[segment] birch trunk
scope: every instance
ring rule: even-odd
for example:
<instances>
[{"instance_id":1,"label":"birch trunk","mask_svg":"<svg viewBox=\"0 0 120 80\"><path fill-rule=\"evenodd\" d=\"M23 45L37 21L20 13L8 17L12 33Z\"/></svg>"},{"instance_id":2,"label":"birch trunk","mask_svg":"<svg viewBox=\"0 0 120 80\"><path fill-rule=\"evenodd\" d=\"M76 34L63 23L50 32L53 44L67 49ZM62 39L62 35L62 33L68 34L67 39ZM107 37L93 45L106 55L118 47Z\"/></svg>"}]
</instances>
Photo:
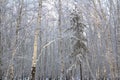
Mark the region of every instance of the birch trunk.
<instances>
[{"instance_id":1,"label":"birch trunk","mask_svg":"<svg viewBox=\"0 0 120 80\"><path fill-rule=\"evenodd\" d=\"M16 48L18 43L18 39L20 26L22 17L22 13L23 5L24 0L22 0L20 3L20 9L18 15L16 28L15 39L13 48L12 57L11 63L10 65L10 69L9 76L10 74L10 80L14 80L14 60L16 52ZM9 70L7 70L7 74L8 72Z\"/></svg>"},{"instance_id":2,"label":"birch trunk","mask_svg":"<svg viewBox=\"0 0 120 80\"><path fill-rule=\"evenodd\" d=\"M36 62L37 56L37 51L38 45L37 47L38 43L38 38L40 30L40 27L39 27L41 23L41 14L42 4L42 0L38 0L39 5L38 8L39 8L38 11L37 26L37 27L35 31L34 40L34 48L32 60L32 64L31 75L31 80L35 80L36 67L36 63L38 62Z\"/></svg>"}]
</instances>

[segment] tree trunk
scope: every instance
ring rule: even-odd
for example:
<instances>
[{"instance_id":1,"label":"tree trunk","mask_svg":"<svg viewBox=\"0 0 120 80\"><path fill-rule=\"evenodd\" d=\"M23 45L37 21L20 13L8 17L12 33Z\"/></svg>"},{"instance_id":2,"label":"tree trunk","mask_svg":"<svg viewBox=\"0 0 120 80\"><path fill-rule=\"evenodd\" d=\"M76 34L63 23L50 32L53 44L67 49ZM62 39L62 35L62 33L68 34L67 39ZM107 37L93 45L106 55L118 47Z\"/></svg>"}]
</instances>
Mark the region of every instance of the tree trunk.
<instances>
[{"instance_id":1,"label":"tree trunk","mask_svg":"<svg viewBox=\"0 0 120 80\"><path fill-rule=\"evenodd\" d=\"M60 37L59 46L59 52L61 60L61 69L60 80L65 80L63 79L64 71L64 63L63 56L62 43L62 35L61 28L62 30L61 26L62 28L61 21L62 16L61 18L62 12L61 8L62 10L61 1L62 0L59 0L59 14L58 12L59 16L58 26L59 28L59 39Z\"/></svg>"},{"instance_id":2,"label":"tree trunk","mask_svg":"<svg viewBox=\"0 0 120 80\"><path fill-rule=\"evenodd\" d=\"M2 33L1 28L2 30L1 26L2 28L1 22L2 24L2 9L0 7L0 27L1 25L0 30L0 80L2 79L2 71L1 67L2 61L1 60L2 56L1 58L3 52L1 51L3 51L2 48ZM1 2L0 5L2 4Z\"/></svg>"},{"instance_id":3,"label":"tree trunk","mask_svg":"<svg viewBox=\"0 0 120 80\"><path fill-rule=\"evenodd\" d=\"M46 46L45 50L44 59L44 77L43 75L44 79L45 80L46 78L46 76L47 72L46 74L47 70L47 50L48 50ZM47 37L47 28L45 32L46 36L46 43L47 45L47 40L48 42ZM46 23L48 24L48 22ZM46 26L48 27L48 25Z\"/></svg>"},{"instance_id":4,"label":"tree trunk","mask_svg":"<svg viewBox=\"0 0 120 80\"><path fill-rule=\"evenodd\" d=\"M117 47L116 45L117 50L117 58L116 56L117 60L117 77L119 77L120 75L120 71L119 67L120 69L119 61L120 57L119 59L118 55L120 55L120 1L118 0L117 1L117 17L118 15L117 20L116 33L117 42L116 43Z\"/></svg>"},{"instance_id":5,"label":"tree trunk","mask_svg":"<svg viewBox=\"0 0 120 80\"><path fill-rule=\"evenodd\" d=\"M38 9L39 7L38 13L37 26L36 31L35 29L34 42L34 48L32 60L32 64L31 75L31 80L35 80L36 66L37 61L36 63L37 56L37 52L38 38L40 30L39 25L40 27L41 19L41 14L42 4L42 0L38 0L39 4L39 5Z\"/></svg>"},{"instance_id":6,"label":"tree trunk","mask_svg":"<svg viewBox=\"0 0 120 80\"><path fill-rule=\"evenodd\" d=\"M80 80L82 80L82 65L80 60Z\"/></svg>"},{"instance_id":7,"label":"tree trunk","mask_svg":"<svg viewBox=\"0 0 120 80\"><path fill-rule=\"evenodd\" d=\"M18 43L18 38L20 25L21 24L22 14L23 4L24 0L22 0L20 4L21 4L20 9L18 15L17 21L16 30L15 39L13 49L12 58L11 62L12 61L10 65L10 80L14 80L14 60L16 52L16 48Z\"/></svg>"}]
</instances>

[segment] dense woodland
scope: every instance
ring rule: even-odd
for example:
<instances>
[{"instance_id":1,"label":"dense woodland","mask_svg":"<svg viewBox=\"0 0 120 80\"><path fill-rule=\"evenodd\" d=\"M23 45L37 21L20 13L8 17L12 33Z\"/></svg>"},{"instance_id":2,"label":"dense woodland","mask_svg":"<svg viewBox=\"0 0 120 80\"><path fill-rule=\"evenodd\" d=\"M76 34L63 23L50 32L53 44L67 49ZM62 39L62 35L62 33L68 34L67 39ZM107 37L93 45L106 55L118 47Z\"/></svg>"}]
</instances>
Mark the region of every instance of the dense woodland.
<instances>
[{"instance_id":1,"label":"dense woodland","mask_svg":"<svg viewBox=\"0 0 120 80\"><path fill-rule=\"evenodd\" d=\"M0 80L120 80L120 0L0 0Z\"/></svg>"}]
</instances>

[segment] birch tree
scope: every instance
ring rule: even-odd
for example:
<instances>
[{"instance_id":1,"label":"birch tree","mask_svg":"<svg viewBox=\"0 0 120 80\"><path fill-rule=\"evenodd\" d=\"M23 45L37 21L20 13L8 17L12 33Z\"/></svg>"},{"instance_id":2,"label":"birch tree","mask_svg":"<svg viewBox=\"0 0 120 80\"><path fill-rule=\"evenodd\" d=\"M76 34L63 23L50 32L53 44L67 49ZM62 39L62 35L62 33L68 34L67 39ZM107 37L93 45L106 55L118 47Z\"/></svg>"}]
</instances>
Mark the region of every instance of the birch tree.
<instances>
[{"instance_id":1,"label":"birch tree","mask_svg":"<svg viewBox=\"0 0 120 80\"><path fill-rule=\"evenodd\" d=\"M15 56L18 43L19 30L21 25L22 16L23 4L24 0L22 0L21 2L20 0L18 12L18 16L16 20L16 29L15 36L13 49L12 53L12 57L11 62L9 66L10 67L10 71L9 72L9 68L8 68L6 76L6 80L7 78L8 73L10 75L10 79L13 80L14 80L14 64L15 66L14 61Z\"/></svg>"},{"instance_id":2,"label":"birch tree","mask_svg":"<svg viewBox=\"0 0 120 80\"><path fill-rule=\"evenodd\" d=\"M37 50L38 46L37 48L38 44L38 38L40 30L41 22L41 16L42 4L42 0L38 0L38 4L39 2L38 6L38 10L37 23L37 28L35 29L34 40L34 48L32 60L32 64L31 75L31 80L35 80L36 66L37 61L36 63L37 55Z\"/></svg>"}]
</instances>

